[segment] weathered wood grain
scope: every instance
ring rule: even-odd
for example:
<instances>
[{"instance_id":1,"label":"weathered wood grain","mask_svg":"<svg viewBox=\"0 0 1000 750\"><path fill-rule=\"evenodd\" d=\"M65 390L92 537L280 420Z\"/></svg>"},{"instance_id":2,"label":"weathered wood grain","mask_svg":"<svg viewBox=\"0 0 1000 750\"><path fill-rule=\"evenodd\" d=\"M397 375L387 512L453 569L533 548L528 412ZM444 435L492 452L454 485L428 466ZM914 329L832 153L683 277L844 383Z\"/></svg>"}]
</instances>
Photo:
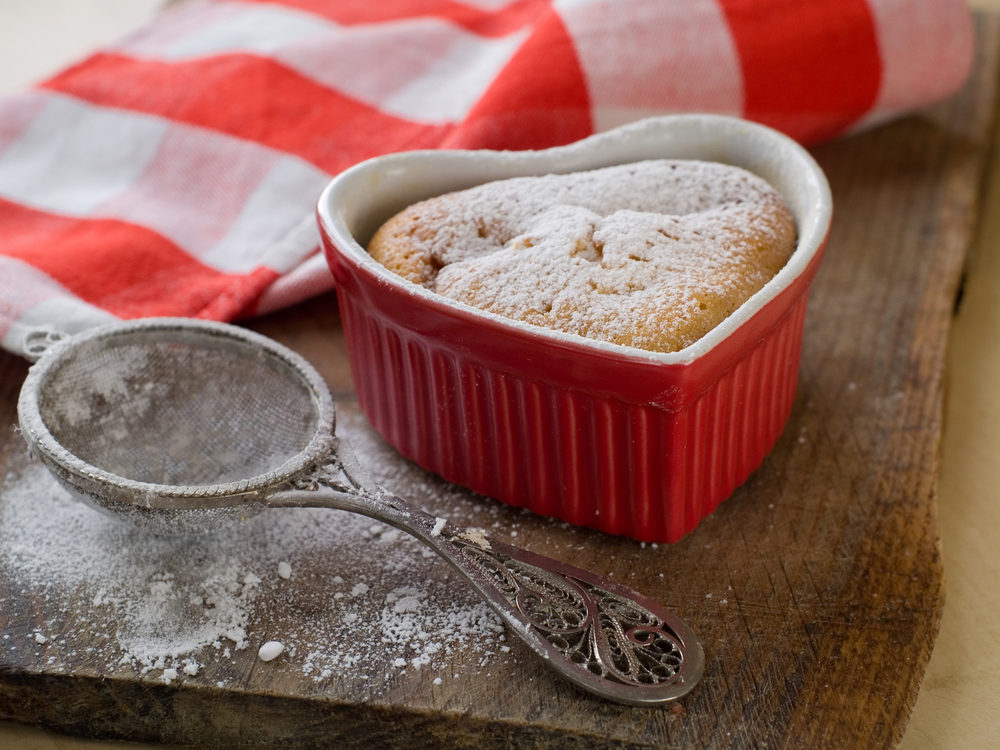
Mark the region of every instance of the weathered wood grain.
<instances>
[{"instance_id":1,"label":"weathered wood grain","mask_svg":"<svg viewBox=\"0 0 1000 750\"><path fill-rule=\"evenodd\" d=\"M0 622L8 639L0 644L0 717L52 727L73 734L200 745L365 748L508 747L847 748L892 748L902 735L937 633L944 594L936 524L935 493L942 422L943 366L948 329L966 252L970 247L995 113L1000 21L980 16L976 73L963 93L944 105L872 132L822 146L814 151L831 180L836 214L829 249L810 299L797 404L783 436L760 470L693 533L672 547L646 545L537 518L451 487L383 448L379 460L394 464L386 485L429 511L469 525L488 526L494 536L625 582L673 609L701 636L708 664L701 686L671 707L639 709L608 704L565 685L512 642L512 659L493 663L486 675L457 655L453 667L464 676L435 686L432 671L410 671L392 678L317 683L297 671L255 671L253 652L205 667L199 679L172 686L134 674L103 674L85 659L63 653L49 663L27 646L33 625L44 618L46 603L0 575ZM361 433L367 429L357 413L333 295L250 324L305 354L329 380L345 422ZM28 366L11 356L0 356L0 424L13 424L16 394ZM310 610L288 603L255 612L252 627L270 633L291 627ZM24 464L19 438L7 432L0 439L0 475ZM319 574L335 570L336 549L315 564ZM79 638L80 624L70 618L60 627ZM431 560L422 575L440 575L444 568Z\"/></svg>"}]
</instances>

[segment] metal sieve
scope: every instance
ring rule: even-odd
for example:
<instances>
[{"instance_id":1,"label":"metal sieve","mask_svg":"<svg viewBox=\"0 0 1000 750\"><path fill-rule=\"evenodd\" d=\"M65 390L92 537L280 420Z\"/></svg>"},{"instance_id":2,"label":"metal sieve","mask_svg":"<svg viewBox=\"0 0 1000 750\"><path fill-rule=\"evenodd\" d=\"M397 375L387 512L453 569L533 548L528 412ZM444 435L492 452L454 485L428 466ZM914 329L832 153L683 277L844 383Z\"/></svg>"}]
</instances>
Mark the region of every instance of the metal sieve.
<instances>
[{"instance_id":1,"label":"metal sieve","mask_svg":"<svg viewBox=\"0 0 1000 750\"><path fill-rule=\"evenodd\" d=\"M488 538L418 510L373 482L360 466L346 442L334 436L335 412L332 398L320 374L301 357L271 339L232 325L163 317L104 326L70 337L43 331L28 334L24 351L34 363L21 391L18 407L20 427L31 449L71 494L97 509L159 533L201 533L274 507L325 507L361 513L412 534L451 563L516 634L562 676L587 691L624 704L649 705L674 699L690 691L703 673L703 650L692 632L676 616L648 598L604 578Z\"/></svg>"}]
</instances>

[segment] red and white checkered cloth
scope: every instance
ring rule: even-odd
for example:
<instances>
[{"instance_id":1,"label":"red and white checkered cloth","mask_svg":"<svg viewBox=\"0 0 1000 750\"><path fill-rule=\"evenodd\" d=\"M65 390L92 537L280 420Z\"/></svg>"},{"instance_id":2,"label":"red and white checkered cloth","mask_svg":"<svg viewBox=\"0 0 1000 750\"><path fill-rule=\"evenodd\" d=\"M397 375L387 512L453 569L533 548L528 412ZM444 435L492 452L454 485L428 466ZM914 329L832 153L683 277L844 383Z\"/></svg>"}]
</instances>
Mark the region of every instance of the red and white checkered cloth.
<instances>
[{"instance_id":1,"label":"red and white checkered cloth","mask_svg":"<svg viewBox=\"0 0 1000 750\"><path fill-rule=\"evenodd\" d=\"M945 98L960 87L970 68L973 40L965 0L292 0L192 0L27 93L0 98L0 344L18 352L26 329L42 325L71 332L119 317L178 315L226 320L283 307L333 285L319 248L312 210L330 176L366 158L389 152L425 148L544 149L650 115L696 111L736 115L769 124L807 143L859 129Z\"/></svg>"}]
</instances>

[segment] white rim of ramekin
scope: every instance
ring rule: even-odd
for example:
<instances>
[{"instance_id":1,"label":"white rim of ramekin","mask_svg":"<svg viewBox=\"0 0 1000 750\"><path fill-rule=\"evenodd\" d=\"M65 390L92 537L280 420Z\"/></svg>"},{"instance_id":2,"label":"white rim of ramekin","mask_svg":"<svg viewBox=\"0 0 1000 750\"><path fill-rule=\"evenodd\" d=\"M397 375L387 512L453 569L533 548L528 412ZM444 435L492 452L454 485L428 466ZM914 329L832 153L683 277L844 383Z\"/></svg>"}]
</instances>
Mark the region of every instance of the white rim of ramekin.
<instances>
[{"instance_id":1,"label":"white rim of ramekin","mask_svg":"<svg viewBox=\"0 0 1000 750\"><path fill-rule=\"evenodd\" d=\"M418 298L515 329L528 336L664 364L688 364L718 346L804 273L826 240L832 215L832 198L825 174L810 154L794 140L766 126L725 115L671 115L645 119L563 146L538 151L426 150L395 153L370 159L342 172L327 185L318 201L317 212L321 224L339 250L386 283ZM595 340L523 323L452 300L404 280L373 259L355 238L350 225L377 200L387 209L370 231L408 205L432 196L507 177L571 172L656 158L699 159L741 166L769 181L784 197L796 219L798 246L787 264L767 284L725 320L692 345L675 352L661 353Z\"/></svg>"}]
</instances>

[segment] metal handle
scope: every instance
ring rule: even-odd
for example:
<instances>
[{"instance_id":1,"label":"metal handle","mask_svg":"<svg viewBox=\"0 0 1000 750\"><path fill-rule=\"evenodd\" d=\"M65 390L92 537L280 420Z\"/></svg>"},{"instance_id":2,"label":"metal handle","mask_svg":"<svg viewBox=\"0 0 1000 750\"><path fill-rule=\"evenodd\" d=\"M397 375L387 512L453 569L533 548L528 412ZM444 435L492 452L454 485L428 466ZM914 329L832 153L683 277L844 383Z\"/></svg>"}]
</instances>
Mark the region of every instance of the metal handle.
<instances>
[{"instance_id":1,"label":"metal handle","mask_svg":"<svg viewBox=\"0 0 1000 750\"><path fill-rule=\"evenodd\" d=\"M53 345L67 338L69 334L49 328L36 328L28 331L24 336L22 347L24 357L33 363L38 361Z\"/></svg>"},{"instance_id":2,"label":"metal handle","mask_svg":"<svg viewBox=\"0 0 1000 750\"><path fill-rule=\"evenodd\" d=\"M703 651L693 632L673 613L639 593L604 578L533 553L492 540L477 530L465 529L418 510L374 483L360 466L346 442L340 440L335 460L298 482L296 489L275 492L265 502L272 507L328 507L361 513L414 535L448 561L476 590L518 636L562 676L583 689L610 700L631 705L652 705L678 698L691 690L703 674Z\"/></svg>"}]
</instances>

